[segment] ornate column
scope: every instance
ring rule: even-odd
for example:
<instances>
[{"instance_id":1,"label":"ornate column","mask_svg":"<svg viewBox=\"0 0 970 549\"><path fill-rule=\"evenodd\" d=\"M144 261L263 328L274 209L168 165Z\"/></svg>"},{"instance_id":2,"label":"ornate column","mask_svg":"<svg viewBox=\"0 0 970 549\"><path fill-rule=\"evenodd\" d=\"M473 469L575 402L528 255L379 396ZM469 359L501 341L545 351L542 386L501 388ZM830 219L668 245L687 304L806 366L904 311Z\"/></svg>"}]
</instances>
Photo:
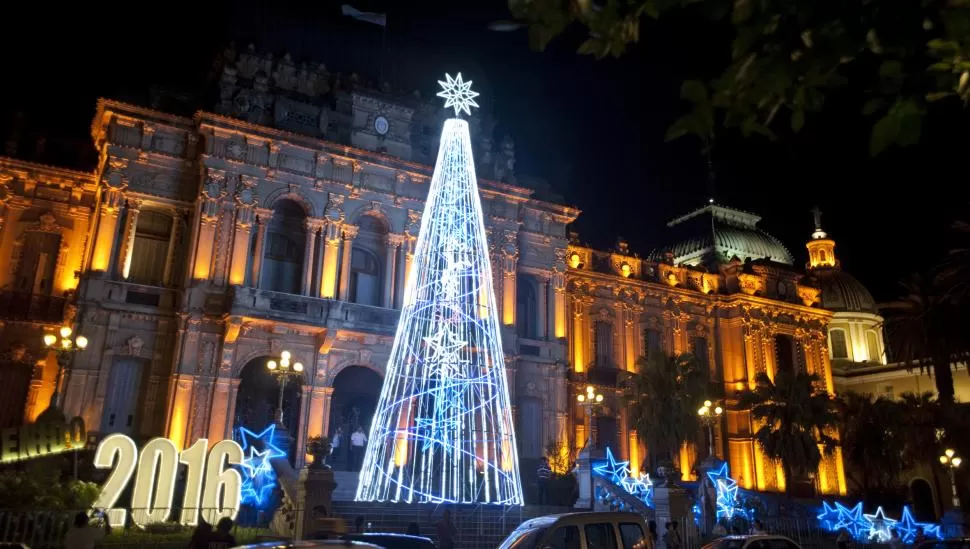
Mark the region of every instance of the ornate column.
<instances>
[{"instance_id":1,"label":"ornate column","mask_svg":"<svg viewBox=\"0 0 970 549\"><path fill-rule=\"evenodd\" d=\"M396 282L397 278L396 268L397 264L397 256L399 248L404 241L404 235L396 234L388 234L386 244L386 255L385 278L383 302L385 308L393 308L396 301L395 295L398 291Z\"/></svg>"},{"instance_id":2,"label":"ornate column","mask_svg":"<svg viewBox=\"0 0 970 549\"><path fill-rule=\"evenodd\" d=\"M91 270L105 272L110 271L112 262L115 252L114 248L117 232L117 223L121 207L125 201L123 191L127 188L128 180L126 170L128 162L126 159L110 159L105 167L101 180L104 186L102 193L103 197L100 206L98 227L95 238L94 251L92 255Z\"/></svg>"},{"instance_id":3,"label":"ornate column","mask_svg":"<svg viewBox=\"0 0 970 549\"><path fill-rule=\"evenodd\" d=\"M260 288L262 268L264 257L264 249L267 229L273 214L273 209L256 208L255 213L258 221L257 228L255 247L252 260L252 271L250 281L250 286L256 288Z\"/></svg>"},{"instance_id":4,"label":"ornate column","mask_svg":"<svg viewBox=\"0 0 970 549\"><path fill-rule=\"evenodd\" d=\"M403 236L402 243L398 257L396 272L396 281L397 289L395 293L394 307L397 309L403 309L403 303L406 288L409 258L408 258L411 239L405 234Z\"/></svg>"},{"instance_id":5,"label":"ornate column","mask_svg":"<svg viewBox=\"0 0 970 549\"><path fill-rule=\"evenodd\" d=\"M503 324L507 326L514 326L516 322L516 281L517 261L519 253L517 242L517 232L508 230L503 232L503 243L501 251L501 261L503 277L502 288L502 302Z\"/></svg>"},{"instance_id":6,"label":"ornate column","mask_svg":"<svg viewBox=\"0 0 970 549\"><path fill-rule=\"evenodd\" d=\"M403 281L401 285L401 294L398 300L399 304L399 308L403 308L403 304L405 287L410 276L414 257L416 241L420 231L421 219L421 212L413 210L408 210L408 221L405 227L405 234L406 238L403 249Z\"/></svg>"},{"instance_id":7,"label":"ornate column","mask_svg":"<svg viewBox=\"0 0 970 549\"><path fill-rule=\"evenodd\" d=\"M307 384L304 388L304 394L309 396L309 408L307 426L307 437L320 436L327 436L329 432L329 421L330 407L333 391L333 387L314 387Z\"/></svg>"},{"instance_id":8,"label":"ornate column","mask_svg":"<svg viewBox=\"0 0 970 549\"><path fill-rule=\"evenodd\" d=\"M195 382L194 376L187 374L177 374L173 380L173 386L170 392L170 406L168 424L168 438L175 444L176 448L180 450L186 447L186 441L191 399Z\"/></svg>"},{"instance_id":9,"label":"ornate column","mask_svg":"<svg viewBox=\"0 0 970 549\"><path fill-rule=\"evenodd\" d=\"M537 305L537 318L538 328L536 333L538 339L548 339L549 332L548 330L547 313L549 309L548 303L549 297L549 278L545 277L538 280Z\"/></svg>"},{"instance_id":10,"label":"ornate column","mask_svg":"<svg viewBox=\"0 0 970 549\"><path fill-rule=\"evenodd\" d=\"M629 308L625 308L622 312L622 320L621 325L624 332L624 341L625 369L629 372L636 372L636 362L637 358L636 351L636 340L635 323L633 319L633 311Z\"/></svg>"},{"instance_id":11,"label":"ornate column","mask_svg":"<svg viewBox=\"0 0 970 549\"><path fill-rule=\"evenodd\" d=\"M352 241L353 236L348 240L348 234L356 235L356 227L351 231L347 225L329 219L323 232L324 246L323 268L321 278L320 296L331 300L337 296L337 281L341 236L344 238L344 255L349 258L348 242ZM341 272L340 287L341 299L344 299L343 282L343 272Z\"/></svg>"},{"instance_id":12,"label":"ornate column","mask_svg":"<svg viewBox=\"0 0 970 549\"><path fill-rule=\"evenodd\" d=\"M565 249L557 249L555 253L556 257L553 267L553 271L551 279L551 285L552 295L550 301L551 310L550 313L550 322L552 322L552 335L557 339L565 338L567 333L566 320L566 295L565 272L566 268L565 263Z\"/></svg>"},{"instance_id":13,"label":"ornate column","mask_svg":"<svg viewBox=\"0 0 970 549\"><path fill-rule=\"evenodd\" d=\"M340 271L340 284L339 288L340 294L340 300L347 301L349 297L350 277L352 248L354 239L357 235L359 230L358 226L348 225L343 225L343 249L341 266Z\"/></svg>"},{"instance_id":14,"label":"ornate column","mask_svg":"<svg viewBox=\"0 0 970 549\"><path fill-rule=\"evenodd\" d=\"M226 176L225 172L208 168L204 187L198 201L200 224L192 272L193 280L209 280L212 271L213 254L216 228L220 213L221 201L227 193L226 188Z\"/></svg>"},{"instance_id":15,"label":"ornate column","mask_svg":"<svg viewBox=\"0 0 970 549\"><path fill-rule=\"evenodd\" d=\"M135 238L137 230L137 221L142 203L140 199L131 198L127 200L125 226L125 231L122 241L120 254L118 260L121 275L125 280L129 277L131 261L133 252Z\"/></svg>"},{"instance_id":16,"label":"ornate column","mask_svg":"<svg viewBox=\"0 0 970 549\"><path fill-rule=\"evenodd\" d=\"M176 210L172 215L172 224L166 256L166 260L162 280L164 285L169 286L174 284L172 277L174 266L176 249L181 229L181 214Z\"/></svg>"},{"instance_id":17,"label":"ornate column","mask_svg":"<svg viewBox=\"0 0 970 549\"><path fill-rule=\"evenodd\" d=\"M315 259L314 260L315 245L320 226L320 220L312 218L307 218L305 223L306 235L304 256L303 269L303 281L301 291L302 295L310 296L312 291L312 284Z\"/></svg>"},{"instance_id":18,"label":"ornate column","mask_svg":"<svg viewBox=\"0 0 970 549\"><path fill-rule=\"evenodd\" d=\"M254 188L258 181L252 176L240 175L240 185L235 192L236 211L229 279L229 285L245 285L248 260L250 256L251 230L255 217L255 206L257 198Z\"/></svg>"},{"instance_id":19,"label":"ornate column","mask_svg":"<svg viewBox=\"0 0 970 549\"><path fill-rule=\"evenodd\" d=\"M586 339L585 324L584 304L580 297L573 300L573 332L571 340L573 348L573 368L575 372L584 372L586 368L585 343Z\"/></svg>"}]
</instances>

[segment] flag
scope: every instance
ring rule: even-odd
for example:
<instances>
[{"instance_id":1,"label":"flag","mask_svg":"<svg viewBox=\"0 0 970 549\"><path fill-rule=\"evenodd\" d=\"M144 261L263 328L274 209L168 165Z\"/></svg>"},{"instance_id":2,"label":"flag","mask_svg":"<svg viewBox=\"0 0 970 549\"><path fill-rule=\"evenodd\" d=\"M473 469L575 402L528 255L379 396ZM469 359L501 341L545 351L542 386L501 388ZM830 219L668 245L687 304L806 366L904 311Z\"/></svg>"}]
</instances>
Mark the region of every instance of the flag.
<instances>
[{"instance_id":1,"label":"flag","mask_svg":"<svg viewBox=\"0 0 970 549\"><path fill-rule=\"evenodd\" d=\"M384 27L386 26L386 14L369 12L363 12L349 5L345 4L341 6L342 14L358 20L378 25Z\"/></svg>"}]
</instances>

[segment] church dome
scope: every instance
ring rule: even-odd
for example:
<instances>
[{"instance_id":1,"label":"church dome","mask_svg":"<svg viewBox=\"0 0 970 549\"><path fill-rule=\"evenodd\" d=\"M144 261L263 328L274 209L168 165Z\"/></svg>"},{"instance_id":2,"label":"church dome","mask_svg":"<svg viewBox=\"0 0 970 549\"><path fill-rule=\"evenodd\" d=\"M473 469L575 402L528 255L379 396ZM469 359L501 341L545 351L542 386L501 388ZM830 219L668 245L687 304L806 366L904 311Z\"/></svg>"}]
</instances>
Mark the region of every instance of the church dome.
<instances>
[{"instance_id":1,"label":"church dome","mask_svg":"<svg viewBox=\"0 0 970 549\"><path fill-rule=\"evenodd\" d=\"M821 307L836 312L859 312L875 314L879 314L875 300L865 286L853 276L837 268L815 269L814 274L818 281L821 289Z\"/></svg>"},{"instance_id":2,"label":"church dome","mask_svg":"<svg viewBox=\"0 0 970 549\"><path fill-rule=\"evenodd\" d=\"M665 253L673 253L674 263L703 264L728 261L732 258L758 260L767 259L773 262L790 265L794 263L793 257L780 240L757 227L760 216L716 204L711 204L669 222L673 244L652 252L650 259L662 260Z\"/></svg>"}]
</instances>

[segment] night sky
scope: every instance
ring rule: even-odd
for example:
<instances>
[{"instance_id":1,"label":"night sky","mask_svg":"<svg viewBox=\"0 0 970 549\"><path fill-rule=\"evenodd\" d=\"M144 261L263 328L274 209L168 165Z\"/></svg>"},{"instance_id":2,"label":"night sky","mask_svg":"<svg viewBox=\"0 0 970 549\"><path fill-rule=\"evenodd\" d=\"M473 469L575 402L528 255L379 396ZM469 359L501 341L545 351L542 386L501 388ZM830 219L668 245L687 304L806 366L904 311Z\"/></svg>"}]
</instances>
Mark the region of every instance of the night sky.
<instances>
[{"instance_id":1,"label":"night sky","mask_svg":"<svg viewBox=\"0 0 970 549\"><path fill-rule=\"evenodd\" d=\"M530 51L525 31L496 32L486 29L489 22L510 17L504 1L448 2L354 1L355 8L389 13L383 61L385 79L404 89L420 88L426 98L443 72L462 71L482 94L480 103L499 121L495 137L510 133L517 143L517 171L547 179L555 190L584 212L573 228L585 242L606 249L622 234L642 256L664 243L665 222L704 204L711 193L698 143L688 138L665 144L665 129L685 108L677 96L683 78L709 78L724 61L729 34L686 17L645 24L640 43L621 59L597 60L574 53L582 34L561 37L544 52ZM90 123L99 95L146 105L152 85L198 94L210 79L212 62L225 45L234 40L240 49L251 42L277 56L289 50L296 61L322 61L333 71L355 71L375 81L381 69L382 28L340 16L339 2L235 2L202 0L194 3L99 2L88 7L56 8L46 2L20 5L19 24L2 32L3 78L0 84L0 137L8 134L14 111L24 112L30 131L47 135L47 160L90 169L75 151L84 149L90 162ZM817 204L823 211L823 225L835 241L844 269L858 276L880 300L893 298L898 278L928 265L948 248L948 223L957 218L969 219L967 162L969 117L966 112L940 113L925 129L921 146L868 158L868 120L859 113L861 102L849 91L831 99L826 113L811 117L801 135L789 135L782 119L777 143L720 132L714 154L718 202L762 215L761 227L783 240L801 265L806 260L804 243L813 229L810 209Z\"/></svg>"}]
</instances>

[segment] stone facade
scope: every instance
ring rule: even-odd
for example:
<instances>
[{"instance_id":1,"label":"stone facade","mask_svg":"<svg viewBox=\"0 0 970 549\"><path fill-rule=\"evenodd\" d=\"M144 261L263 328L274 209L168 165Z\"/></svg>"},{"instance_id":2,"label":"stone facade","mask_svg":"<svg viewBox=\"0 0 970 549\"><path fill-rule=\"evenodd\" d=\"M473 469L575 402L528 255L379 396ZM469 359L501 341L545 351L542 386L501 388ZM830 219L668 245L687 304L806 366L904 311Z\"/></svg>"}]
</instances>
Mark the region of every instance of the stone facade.
<instances>
[{"instance_id":1,"label":"stone facade","mask_svg":"<svg viewBox=\"0 0 970 549\"><path fill-rule=\"evenodd\" d=\"M287 58L274 61L247 49L224 67L216 110L187 118L108 100L99 101L91 132L100 160L93 173L82 173L0 158L0 254L11 266L0 273L0 358L1 390L18 397L1 419L12 426L34 418L49 402L58 365L42 346L42 335L68 324L91 341L67 369L61 402L67 415L81 415L92 433L125 432L136 438L164 435L181 447L205 436L211 443L230 436L237 423L270 420L278 389L259 383L266 361L287 350L307 368L287 392L283 416L294 437L297 463L307 436L332 433L361 392L375 400L392 343L433 166L443 111L421 102L343 84L323 67L297 67ZM600 444L610 444L637 467L645 455L620 400L622 378L654 344L669 353L696 352L710 365L711 379L728 395L751 385L757 372L775 372L779 359L821 375L829 392L834 389L825 332L833 314L819 307L819 292L787 264L731 260L714 267L690 266L665 255L641 260L621 242L614 251L599 251L569 240L566 227L580 215L575 208L538 199L530 189L517 185L514 142L505 138L494 151L489 121L475 119L477 165L521 456L536 460L549 442L579 448L588 435L574 395L591 382L607 395L606 410L594 424ZM747 489L784 490L782 474L753 444L751 418L728 397L714 447ZM818 491L829 494L846 491L840 457L827 460L816 477ZM684 446L678 465L687 477L698 459L697 445ZM756 223L756 216L718 206L716 216Z\"/></svg>"}]
</instances>

